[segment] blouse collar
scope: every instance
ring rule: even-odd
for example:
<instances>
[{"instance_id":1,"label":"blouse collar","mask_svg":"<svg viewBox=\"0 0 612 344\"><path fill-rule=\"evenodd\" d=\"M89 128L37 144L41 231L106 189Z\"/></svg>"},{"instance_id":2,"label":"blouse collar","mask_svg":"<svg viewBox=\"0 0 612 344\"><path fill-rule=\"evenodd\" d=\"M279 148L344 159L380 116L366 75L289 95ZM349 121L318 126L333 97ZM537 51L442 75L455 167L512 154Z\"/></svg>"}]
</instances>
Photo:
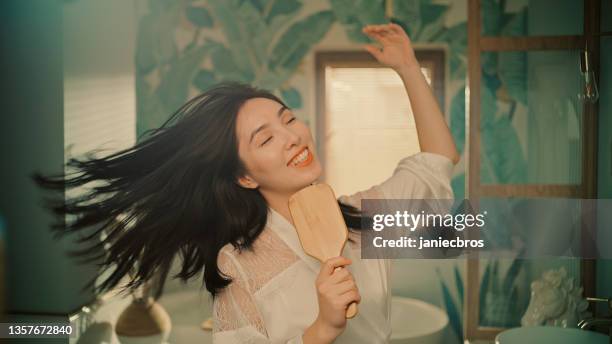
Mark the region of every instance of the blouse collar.
<instances>
[{"instance_id":1,"label":"blouse collar","mask_svg":"<svg viewBox=\"0 0 612 344\"><path fill-rule=\"evenodd\" d=\"M321 264L319 260L307 254L304 250L299 239L296 228L291 223L275 210L268 206L268 215L267 226L274 230L276 234L280 236L283 241L295 252L297 256L301 258L306 264L310 268L317 274L319 273Z\"/></svg>"}]
</instances>

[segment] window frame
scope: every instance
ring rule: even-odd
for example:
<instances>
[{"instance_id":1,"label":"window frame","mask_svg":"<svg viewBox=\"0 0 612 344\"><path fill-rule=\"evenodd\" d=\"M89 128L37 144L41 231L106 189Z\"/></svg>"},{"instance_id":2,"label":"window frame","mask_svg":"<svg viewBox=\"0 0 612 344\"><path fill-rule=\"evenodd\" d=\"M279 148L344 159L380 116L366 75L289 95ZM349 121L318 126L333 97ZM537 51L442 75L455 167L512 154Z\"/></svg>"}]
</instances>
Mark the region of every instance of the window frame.
<instances>
[{"instance_id":1,"label":"window frame","mask_svg":"<svg viewBox=\"0 0 612 344\"><path fill-rule=\"evenodd\" d=\"M315 96L316 101L315 132L315 139L320 160L323 166L326 166L325 157L325 136L326 130L325 123L325 119L328 114L327 107L327 96L325 74L326 67L339 68L390 68L383 65L379 62L367 51L350 51L321 51L315 52L315 85L316 89ZM415 55L417 59L422 67L430 67L432 72L431 77L432 88L434 95L438 101L442 112L445 113L447 100L445 91L446 87L447 63L447 51L442 47L415 49ZM324 168L321 179L325 181L326 173Z\"/></svg>"}]
</instances>

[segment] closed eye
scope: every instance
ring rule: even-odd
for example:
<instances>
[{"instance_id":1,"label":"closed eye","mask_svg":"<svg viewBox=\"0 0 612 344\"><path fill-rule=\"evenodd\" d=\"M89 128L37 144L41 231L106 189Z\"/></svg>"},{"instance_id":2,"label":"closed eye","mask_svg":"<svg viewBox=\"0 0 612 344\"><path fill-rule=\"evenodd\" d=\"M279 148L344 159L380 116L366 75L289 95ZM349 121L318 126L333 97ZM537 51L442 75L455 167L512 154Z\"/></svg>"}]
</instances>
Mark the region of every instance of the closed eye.
<instances>
[{"instance_id":1,"label":"closed eye","mask_svg":"<svg viewBox=\"0 0 612 344\"><path fill-rule=\"evenodd\" d=\"M263 146L264 145L271 140L272 140L273 136L271 136L263 142L260 146Z\"/></svg>"},{"instance_id":2,"label":"closed eye","mask_svg":"<svg viewBox=\"0 0 612 344\"><path fill-rule=\"evenodd\" d=\"M296 117L294 117L290 119L287 123L290 123L296 120Z\"/></svg>"}]
</instances>

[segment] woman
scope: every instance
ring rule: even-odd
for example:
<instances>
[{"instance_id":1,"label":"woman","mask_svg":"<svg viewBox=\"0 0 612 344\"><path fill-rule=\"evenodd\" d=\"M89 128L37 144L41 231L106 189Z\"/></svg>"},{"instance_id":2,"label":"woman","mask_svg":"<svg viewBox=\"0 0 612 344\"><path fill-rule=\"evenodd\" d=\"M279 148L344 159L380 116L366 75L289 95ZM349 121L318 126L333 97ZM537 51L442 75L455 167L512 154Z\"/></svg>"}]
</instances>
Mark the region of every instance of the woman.
<instances>
[{"instance_id":1,"label":"woman","mask_svg":"<svg viewBox=\"0 0 612 344\"><path fill-rule=\"evenodd\" d=\"M288 199L294 193L316 181L322 170L309 129L275 95L243 85L231 83L220 85L189 101L148 138L131 148L103 158L68 162L81 174L70 177L52 178L36 177L40 185L61 190L95 181L105 181L87 195L53 207L57 214L76 214L79 218L60 231L72 233L98 224L100 228L83 240L93 240L95 249L108 244L103 267L117 267L99 287L100 291L111 289L133 268L133 278L124 288L135 288L155 275L165 279L175 254L182 257L182 270L175 276L185 280L204 270L204 283L213 297L214 321L213 339L215 343L380 343L389 341L390 331L389 260L360 260L358 231L351 230L349 243L341 255L321 264L303 252L288 209ZM403 79L412 105L422 152L401 160L389 179L362 192L340 197L339 204L349 227L358 227L360 200L366 198L452 198L449 181L452 168L458 157L454 142L416 60L408 37L398 24L366 26L362 32L382 43L383 49L364 46L378 61L394 69ZM353 301L360 303L358 316L347 321L344 310ZM98 244L95 236L106 230L106 239ZM88 202L99 196L109 196L97 202ZM79 254L91 255L89 248Z\"/></svg>"}]
</instances>

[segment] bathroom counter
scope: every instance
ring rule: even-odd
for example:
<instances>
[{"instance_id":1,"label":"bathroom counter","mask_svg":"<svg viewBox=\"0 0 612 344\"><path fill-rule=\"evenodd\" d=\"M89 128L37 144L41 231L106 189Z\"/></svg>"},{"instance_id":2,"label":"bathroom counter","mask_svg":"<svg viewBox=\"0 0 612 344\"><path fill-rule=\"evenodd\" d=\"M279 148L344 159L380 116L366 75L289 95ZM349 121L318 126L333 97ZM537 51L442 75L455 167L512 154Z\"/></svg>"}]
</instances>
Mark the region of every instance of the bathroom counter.
<instances>
[{"instance_id":1,"label":"bathroom counter","mask_svg":"<svg viewBox=\"0 0 612 344\"><path fill-rule=\"evenodd\" d=\"M185 343L198 343L207 344L212 343L212 332L201 329L200 324L211 315L212 303L204 290L201 294L198 290L185 290L187 291L164 293L159 302L168 313L171 319L172 325L168 343L178 344ZM78 343L99 343L104 342L112 344L121 344L114 332L114 326L120 314L131 303L131 297L122 297L118 295L111 296L98 308L93 317L93 321L83 335L78 339ZM77 338L70 339L70 344L77 343Z\"/></svg>"}]
</instances>

